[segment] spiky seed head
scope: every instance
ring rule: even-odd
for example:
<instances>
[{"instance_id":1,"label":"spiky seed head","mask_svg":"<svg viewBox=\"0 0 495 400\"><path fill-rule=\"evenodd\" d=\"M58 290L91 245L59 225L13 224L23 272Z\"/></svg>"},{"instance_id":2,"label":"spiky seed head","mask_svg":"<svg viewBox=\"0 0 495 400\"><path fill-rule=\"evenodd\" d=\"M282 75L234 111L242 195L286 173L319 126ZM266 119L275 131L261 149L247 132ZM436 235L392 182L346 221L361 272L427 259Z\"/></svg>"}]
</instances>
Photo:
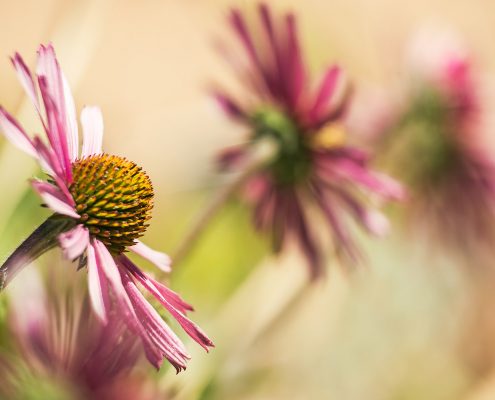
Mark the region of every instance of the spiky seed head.
<instances>
[{"instance_id":1,"label":"spiky seed head","mask_svg":"<svg viewBox=\"0 0 495 400\"><path fill-rule=\"evenodd\" d=\"M105 154L99 154L82 158L73 163L73 182L69 189L76 204L76 211L81 217L79 222L85 225L93 237L104 243L112 254L120 254L125 251L126 247L133 245L138 237L142 236L148 226L147 222L150 218L153 205L153 189L150 179L144 171L134 163L122 157Z\"/></svg>"}]
</instances>

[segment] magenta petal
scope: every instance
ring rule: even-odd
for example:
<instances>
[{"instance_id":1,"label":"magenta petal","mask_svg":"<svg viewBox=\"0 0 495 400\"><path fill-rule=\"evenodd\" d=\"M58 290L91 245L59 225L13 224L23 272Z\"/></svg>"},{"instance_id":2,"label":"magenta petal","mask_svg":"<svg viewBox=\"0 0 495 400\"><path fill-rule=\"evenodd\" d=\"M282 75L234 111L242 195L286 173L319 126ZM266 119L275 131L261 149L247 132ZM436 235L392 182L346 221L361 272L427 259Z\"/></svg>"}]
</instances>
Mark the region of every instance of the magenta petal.
<instances>
[{"instance_id":1,"label":"magenta petal","mask_svg":"<svg viewBox=\"0 0 495 400\"><path fill-rule=\"evenodd\" d=\"M246 113L242 110L241 106L230 97L220 92L216 91L213 93L213 97L220 106L225 113L230 117L234 119L238 119L243 120L247 118Z\"/></svg>"},{"instance_id":2,"label":"magenta petal","mask_svg":"<svg viewBox=\"0 0 495 400\"><path fill-rule=\"evenodd\" d=\"M172 315L179 323L186 332L186 333L206 350L208 351L208 347L214 347L213 343L199 327L191 321L178 309L174 305L157 287L152 280L148 277L126 257L122 256L120 260L123 266L128 269L131 274L154 296L159 300L162 304Z\"/></svg>"},{"instance_id":3,"label":"magenta petal","mask_svg":"<svg viewBox=\"0 0 495 400\"><path fill-rule=\"evenodd\" d=\"M139 291L133 281L129 278L125 272L121 272L122 281L131 303L133 312L135 313L134 318L130 321L134 328L141 337L148 360L158 369L164 356L175 368L179 372L186 368L186 362L190 357L180 340L170 328L162 319L153 307L150 305Z\"/></svg>"},{"instance_id":4,"label":"magenta petal","mask_svg":"<svg viewBox=\"0 0 495 400\"><path fill-rule=\"evenodd\" d=\"M44 104L47 117L47 135L51 146L62 168L63 173L63 177L66 182L71 182L72 174L71 163L68 150L68 139L62 123L62 116L57 108L56 104L53 100L50 94L45 77L39 76L38 81Z\"/></svg>"},{"instance_id":5,"label":"magenta petal","mask_svg":"<svg viewBox=\"0 0 495 400\"><path fill-rule=\"evenodd\" d=\"M336 87L341 70L338 66L333 66L328 69L323 78L318 91L315 97L314 102L309 112L312 117L312 122L317 124L319 122L326 112Z\"/></svg>"},{"instance_id":6,"label":"magenta petal","mask_svg":"<svg viewBox=\"0 0 495 400\"><path fill-rule=\"evenodd\" d=\"M38 55L37 72L39 84L43 99L46 109L46 97L50 98L53 103L53 108L57 110L58 121L60 125L58 134L60 143L60 147L57 151L57 155L63 160L69 161L75 159L77 155L78 140L77 123L75 112L74 101L68 85L57 60L53 46L50 44L46 46L41 45L38 51ZM70 178L68 172L66 177ZM66 165L62 161L61 165ZM46 110L48 115L48 108Z\"/></svg>"}]
</instances>

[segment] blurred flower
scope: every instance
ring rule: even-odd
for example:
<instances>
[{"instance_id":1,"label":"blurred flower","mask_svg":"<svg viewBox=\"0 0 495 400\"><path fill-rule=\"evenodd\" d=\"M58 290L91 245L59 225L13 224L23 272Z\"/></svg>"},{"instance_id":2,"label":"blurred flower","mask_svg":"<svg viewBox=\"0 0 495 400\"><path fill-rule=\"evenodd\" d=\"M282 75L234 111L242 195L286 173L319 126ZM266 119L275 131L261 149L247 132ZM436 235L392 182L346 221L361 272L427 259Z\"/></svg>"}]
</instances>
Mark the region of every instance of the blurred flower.
<instances>
[{"instance_id":1,"label":"blurred flower","mask_svg":"<svg viewBox=\"0 0 495 400\"><path fill-rule=\"evenodd\" d=\"M380 213L367 207L359 191L376 194L387 200L400 199L403 194L401 187L390 178L369 170L367 153L345 145L343 130L339 123L344 112L349 96L342 88L342 73L338 66L330 66L314 91L309 78L296 31L295 17L290 13L279 19L273 19L268 5L259 4L260 29L250 31L241 12L235 9L231 12L229 21L247 56L242 65L240 58L231 58L241 81L249 91L241 101L222 91L215 91L216 98L227 114L247 127L250 133L248 143L225 150L218 159L222 168L243 170L258 144L267 141L275 145L275 155L256 172L246 185L246 193L254 208L254 222L257 229L272 232L274 252L279 252L290 236L298 242L307 259L312 277L318 277L323 271L323 249L316 239L315 221L311 221L309 215L312 208L317 208L329 225L337 251L353 264L361 258L347 225L349 215L371 233L381 235L388 229L387 219ZM259 37L252 34L260 31Z\"/></svg>"},{"instance_id":2,"label":"blurred flower","mask_svg":"<svg viewBox=\"0 0 495 400\"><path fill-rule=\"evenodd\" d=\"M410 186L413 199L410 203L411 219L414 224L423 224L433 233L455 249L467 249L470 257L474 246L491 243L489 238L493 238L495 196L495 167L485 135L487 131L488 111L482 92L483 83L472 57L458 38L452 32L437 30L420 30L412 41L407 54L407 66L413 82L400 107L395 108L396 115L377 137L376 143L391 169L402 177Z\"/></svg>"},{"instance_id":3,"label":"blurred flower","mask_svg":"<svg viewBox=\"0 0 495 400\"><path fill-rule=\"evenodd\" d=\"M162 270L169 271L169 260L166 255L153 250L137 240L144 232L151 215L153 190L149 177L137 165L121 157L102 153L103 120L98 107L85 107L81 114L84 141L80 154L77 122L73 98L57 61L53 47L49 45L39 48L36 77L44 108L43 112L33 76L18 53L11 59L23 86L34 105L48 138L48 146L37 136L30 138L20 125L4 109L0 107L0 126L8 139L22 150L36 158L49 177L47 181L33 180L32 185L44 202L55 214L39 227L12 255L0 269L5 286L19 269L58 243L67 259L79 261L79 267L87 266L90 298L95 313L104 324L108 323L114 302L116 311L134 333L140 336L149 361L158 368L165 357L180 371L185 368L188 355L182 343L137 288L136 281L149 291L171 314L191 337L207 350L213 344L201 330L185 316L193 308L171 290L142 272L123 252L129 250L149 260Z\"/></svg>"},{"instance_id":4,"label":"blurred flower","mask_svg":"<svg viewBox=\"0 0 495 400\"><path fill-rule=\"evenodd\" d=\"M118 313L112 311L108 316L108 323L104 326L95 317L87 300L77 284L70 283L65 287L62 281L50 282L50 286L57 288L46 292L38 274L23 274L23 288L15 287L12 293L12 303L9 321L15 348L14 357L3 357L0 378L0 395L10 399L24 399L33 397L27 392L37 387L37 379L51 383L51 389L66 395L62 398L103 400L112 398L127 399L152 399L151 394L144 381L133 375L131 371L137 360L139 353L138 340L126 327L124 322ZM28 288L29 296L24 295Z\"/></svg>"}]
</instances>

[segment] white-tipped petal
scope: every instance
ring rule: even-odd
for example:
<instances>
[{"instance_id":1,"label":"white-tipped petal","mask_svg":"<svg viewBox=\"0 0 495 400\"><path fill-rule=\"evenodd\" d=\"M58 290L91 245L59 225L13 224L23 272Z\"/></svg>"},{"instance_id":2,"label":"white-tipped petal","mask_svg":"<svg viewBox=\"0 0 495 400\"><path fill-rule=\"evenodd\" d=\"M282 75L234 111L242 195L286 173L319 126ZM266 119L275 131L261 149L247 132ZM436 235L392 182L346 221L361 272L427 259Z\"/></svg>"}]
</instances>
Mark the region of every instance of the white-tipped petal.
<instances>
[{"instance_id":1,"label":"white-tipped petal","mask_svg":"<svg viewBox=\"0 0 495 400\"><path fill-rule=\"evenodd\" d=\"M71 217L77 219L81 218L76 212L72 206L68 204L63 194L60 189L46 182L36 181L36 180L32 182L32 185L35 190L40 196L48 207L57 213Z\"/></svg>"},{"instance_id":2,"label":"white-tipped petal","mask_svg":"<svg viewBox=\"0 0 495 400\"><path fill-rule=\"evenodd\" d=\"M152 263L161 270L165 272L171 272L171 261L170 257L166 254L152 249L146 245L139 241L137 243L129 248L130 250L144 258Z\"/></svg>"},{"instance_id":3,"label":"white-tipped petal","mask_svg":"<svg viewBox=\"0 0 495 400\"><path fill-rule=\"evenodd\" d=\"M103 127L103 120L101 111L98 107L88 106L81 111L81 122L83 130L83 144L81 156L86 157L94 154L98 154L102 153Z\"/></svg>"}]
</instances>

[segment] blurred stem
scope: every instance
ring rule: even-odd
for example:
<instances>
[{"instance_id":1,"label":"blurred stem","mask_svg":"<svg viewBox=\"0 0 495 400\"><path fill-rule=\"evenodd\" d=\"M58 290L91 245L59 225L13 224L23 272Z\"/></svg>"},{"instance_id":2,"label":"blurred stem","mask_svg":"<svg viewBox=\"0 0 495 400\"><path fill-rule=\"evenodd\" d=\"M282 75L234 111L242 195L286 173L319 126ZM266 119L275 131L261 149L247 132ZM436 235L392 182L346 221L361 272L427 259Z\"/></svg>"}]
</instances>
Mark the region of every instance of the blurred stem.
<instances>
[{"instance_id":1,"label":"blurred stem","mask_svg":"<svg viewBox=\"0 0 495 400\"><path fill-rule=\"evenodd\" d=\"M271 142L263 141L259 140L255 145L250 155L250 161L238 175L230 182L221 188L217 192L195 219L172 255L172 259L174 266L180 264L189 254L193 249L199 238L206 229L225 203L230 199L233 194L237 192L248 179L265 166L268 161L273 158L275 149Z\"/></svg>"}]
</instances>

